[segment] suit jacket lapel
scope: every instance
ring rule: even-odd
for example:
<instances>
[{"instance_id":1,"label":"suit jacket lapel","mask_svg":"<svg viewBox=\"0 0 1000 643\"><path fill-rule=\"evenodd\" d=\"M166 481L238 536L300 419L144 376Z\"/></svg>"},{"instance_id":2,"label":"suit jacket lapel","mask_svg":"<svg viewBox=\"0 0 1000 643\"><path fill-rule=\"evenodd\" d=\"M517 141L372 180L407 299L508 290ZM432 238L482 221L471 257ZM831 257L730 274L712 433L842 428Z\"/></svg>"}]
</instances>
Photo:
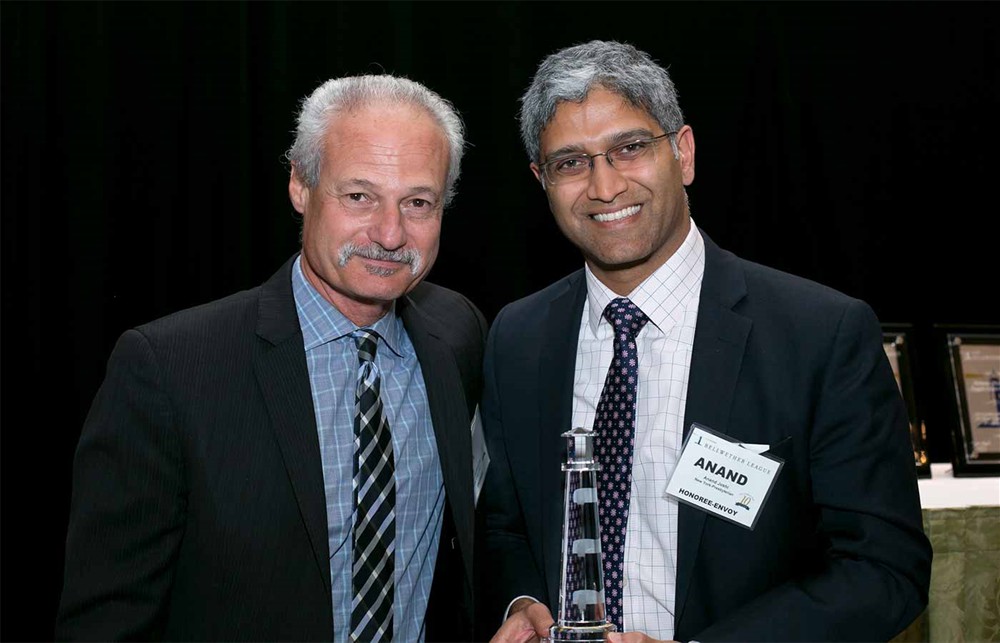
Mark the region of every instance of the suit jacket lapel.
<instances>
[{"instance_id":1,"label":"suit jacket lapel","mask_svg":"<svg viewBox=\"0 0 1000 643\"><path fill-rule=\"evenodd\" d=\"M473 542L474 522L472 488L471 422L460 371L452 350L443 339L444 329L421 310L410 298L398 303L398 311L417 355L427 392L429 407L441 464L446 496L456 527L468 582L472 584Z\"/></svg>"},{"instance_id":2,"label":"suit jacket lapel","mask_svg":"<svg viewBox=\"0 0 1000 643\"><path fill-rule=\"evenodd\" d=\"M329 595L330 587L329 548L325 493L320 451L307 365L291 287L291 269L294 257L261 287L257 332L269 345L256 357L255 366L259 386L273 424L277 440L315 556L318 570Z\"/></svg>"},{"instance_id":3,"label":"suit jacket lapel","mask_svg":"<svg viewBox=\"0 0 1000 643\"><path fill-rule=\"evenodd\" d=\"M692 354L683 430L685 438L690 431L691 423L696 422L716 431L728 434L730 410L740 368L752 323L750 319L733 312L733 306L747 294L744 276L733 255L723 251L702 231L705 244L706 261L699 306L694 346ZM681 503L679 509L678 564L675 611L675 632L683 616L687 596L705 522L706 513Z\"/></svg>"},{"instance_id":4,"label":"suit jacket lapel","mask_svg":"<svg viewBox=\"0 0 1000 643\"><path fill-rule=\"evenodd\" d=\"M563 504L561 465L565 458L566 440L560 435L571 429L573 393L576 354L582 311L587 291L583 270L570 277L564 290L551 300L543 322L537 376L539 400L539 477L542 496L540 523L536 527L542 536L544 573L553 600L558 595L561 555Z\"/></svg>"}]
</instances>

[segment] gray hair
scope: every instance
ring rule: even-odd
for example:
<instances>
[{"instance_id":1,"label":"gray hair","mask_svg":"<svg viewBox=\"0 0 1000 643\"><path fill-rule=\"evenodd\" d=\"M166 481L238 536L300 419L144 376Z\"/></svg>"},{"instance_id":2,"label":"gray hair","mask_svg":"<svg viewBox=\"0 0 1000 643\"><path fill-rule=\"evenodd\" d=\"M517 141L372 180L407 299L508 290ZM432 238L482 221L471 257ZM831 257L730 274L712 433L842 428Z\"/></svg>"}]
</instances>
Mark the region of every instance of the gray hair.
<instances>
[{"instance_id":1,"label":"gray hair","mask_svg":"<svg viewBox=\"0 0 1000 643\"><path fill-rule=\"evenodd\" d=\"M425 110L440 126L447 139L449 147L449 164L443 204L448 205L454 195L464 149L464 126L460 115L451 103L423 85L406 78L389 75L363 75L331 79L321 85L302 101L297 123L296 138L286 157L293 165L300 180L309 188L316 187L321 173L324 150L324 139L333 115L343 112L350 112L371 105L406 105Z\"/></svg>"},{"instance_id":2,"label":"gray hair","mask_svg":"<svg viewBox=\"0 0 1000 643\"><path fill-rule=\"evenodd\" d=\"M545 58L539 67L529 87L521 99L520 122L522 140L529 157L535 164L540 162L540 135L552 118L559 103L565 101L582 102L594 86L600 86L622 97L631 105L644 110L658 122L665 132L677 132L685 123L677 98L677 93L667 71L645 53L628 44L595 40L563 49ZM675 156L679 155L675 139L672 135L670 139Z\"/></svg>"}]
</instances>

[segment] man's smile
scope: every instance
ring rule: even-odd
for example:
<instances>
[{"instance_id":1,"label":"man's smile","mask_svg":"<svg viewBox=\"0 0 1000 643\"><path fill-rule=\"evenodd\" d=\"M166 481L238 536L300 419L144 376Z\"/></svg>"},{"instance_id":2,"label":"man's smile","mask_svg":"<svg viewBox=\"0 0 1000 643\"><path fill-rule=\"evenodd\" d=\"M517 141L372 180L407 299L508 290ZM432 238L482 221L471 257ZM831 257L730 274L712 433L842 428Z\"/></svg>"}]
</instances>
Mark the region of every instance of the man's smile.
<instances>
[{"instance_id":1,"label":"man's smile","mask_svg":"<svg viewBox=\"0 0 1000 643\"><path fill-rule=\"evenodd\" d=\"M642 205L633 205L612 212L595 214L589 216L599 222L607 222L618 221L632 216L636 214L640 211Z\"/></svg>"}]
</instances>

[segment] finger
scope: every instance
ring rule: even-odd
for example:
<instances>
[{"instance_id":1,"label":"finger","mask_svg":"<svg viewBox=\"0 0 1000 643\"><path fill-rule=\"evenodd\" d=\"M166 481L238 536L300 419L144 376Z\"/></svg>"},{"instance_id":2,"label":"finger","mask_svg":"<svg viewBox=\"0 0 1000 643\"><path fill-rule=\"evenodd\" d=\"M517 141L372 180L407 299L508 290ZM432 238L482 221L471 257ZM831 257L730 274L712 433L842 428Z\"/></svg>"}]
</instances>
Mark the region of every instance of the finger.
<instances>
[{"instance_id":1,"label":"finger","mask_svg":"<svg viewBox=\"0 0 1000 643\"><path fill-rule=\"evenodd\" d=\"M529 641L537 641L539 635L536 632L535 625L528 617L525 609L510 616L491 640L490 643L525 643ZM547 631L543 635L547 635Z\"/></svg>"},{"instance_id":2,"label":"finger","mask_svg":"<svg viewBox=\"0 0 1000 643\"><path fill-rule=\"evenodd\" d=\"M529 621L535 633L540 637L548 636L550 627L555 623L547 607L541 603L537 603L518 613L525 615Z\"/></svg>"}]
</instances>

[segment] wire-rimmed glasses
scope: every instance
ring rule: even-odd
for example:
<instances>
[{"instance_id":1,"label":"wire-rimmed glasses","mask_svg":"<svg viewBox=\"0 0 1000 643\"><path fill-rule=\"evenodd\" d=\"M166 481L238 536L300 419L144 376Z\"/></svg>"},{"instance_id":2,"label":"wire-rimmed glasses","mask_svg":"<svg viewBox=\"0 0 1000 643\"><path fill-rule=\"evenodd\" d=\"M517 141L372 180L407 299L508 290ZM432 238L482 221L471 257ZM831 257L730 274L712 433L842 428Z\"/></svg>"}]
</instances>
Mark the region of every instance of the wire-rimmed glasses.
<instances>
[{"instance_id":1,"label":"wire-rimmed glasses","mask_svg":"<svg viewBox=\"0 0 1000 643\"><path fill-rule=\"evenodd\" d=\"M547 184L552 185L561 184L589 178L594 168L594 159L602 155L612 167L620 171L639 168L655 159L655 147L660 141L677 133L675 130L657 136L634 139L614 146L602 153L594 154L578 153L559 156L548 160L539 166Z\"/></svg>"}]
</instances>

